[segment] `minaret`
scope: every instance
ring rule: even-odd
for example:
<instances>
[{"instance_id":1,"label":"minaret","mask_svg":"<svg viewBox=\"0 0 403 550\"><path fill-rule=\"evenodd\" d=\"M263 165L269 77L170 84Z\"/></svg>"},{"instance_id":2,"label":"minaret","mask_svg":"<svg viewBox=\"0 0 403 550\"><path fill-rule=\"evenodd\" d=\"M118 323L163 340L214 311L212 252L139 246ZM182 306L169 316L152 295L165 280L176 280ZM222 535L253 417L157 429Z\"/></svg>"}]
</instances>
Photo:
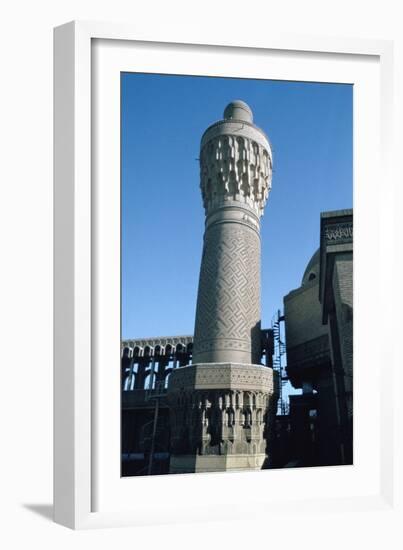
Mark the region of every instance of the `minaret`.
<instances>
[{"instance_id":1,"label":"minaret","mask_svg":"<svg viewBox=\"0 0 403 550\"><path fill-rule=\"evenodd\" d=\"M270 418L275 409L276 393L274 389L272 369L260 365L261 350L260 261L260 220L270 191L272 172L272 156L270 144L264 132L254 125L252 111L246 103L240 100L229 103L224 112L224 119L211 125L202 136L200 158L201 188L206 217L203 250L198 291L192 365L175 370L172 374L169 387L169 399L171 410L172 473L240 469L259 469L267 460L267 441L270 429Z\"/></svg>"}]
</instances>

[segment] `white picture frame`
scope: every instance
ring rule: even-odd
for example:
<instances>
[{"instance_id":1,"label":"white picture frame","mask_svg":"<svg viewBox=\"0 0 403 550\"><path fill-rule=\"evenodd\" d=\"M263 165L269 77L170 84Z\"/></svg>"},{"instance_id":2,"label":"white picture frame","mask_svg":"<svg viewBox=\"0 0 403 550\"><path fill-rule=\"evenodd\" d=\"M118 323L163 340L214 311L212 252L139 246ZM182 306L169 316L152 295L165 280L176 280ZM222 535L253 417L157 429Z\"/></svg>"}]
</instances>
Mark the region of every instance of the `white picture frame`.
<instances>
[{"instance_id":1,"label":"white picture frame","mask_svg":"<svg viewBox=\"0 0 403 550\"><path fill-rule=\"evenodd\" d=\"M115 479L119 458L115 453L120 426L116 419L118 396L113 388L120 387L119 371L107 370L101 365L116 352L117 327L109 326L113 333L108 349L98 352L99 335L109 330L105 318L116 319L116 303L101 301L109 288L116 299L119 258L116 217L119 194L98 194L96 181L107 174L116 179L116 160L119 156L119 141L115 139L118 104L99 121L98 102L116 99L116 87L109 75L134 66L140 71L187 72L190 59L202 67L207 54L211 75L236 75L237 68L226 62L239 54L253 60L251 75L271 55L271 68L285 79L312 80L319 70L323 81L347 81L356 85L355 117L360 139L355 141L355 185L361 191L354 245L363 252L354 261L364 296L374 294L374 312L387 311L390 307L389 293L394 284L392 271L381 267L393 261L393 239L389 214L393 209L392 148L392 42L381 41L276 35L231 43L212 38L197 44L185 32L180 36L150 36L129 25L82 22L72 22L55 29L54 51L55 121L55 313L54 352L55 356L54 409L54 521L72 528L84 528L169 522L190 521L197 519L239 519L257 516L252 504L258 502L261 516L277 509L297 510L302 501L314 514L323 509L393 510L393 436L391 419L394 410L392 396L380 375L380 348L375 341L370 353L359 343L376 336L376 330L368 324L361 308L355 314L355 333L358 344L358 366L365 363L371 374L366 383L366 393L354 395L359 425L358 452L364 459L353 467L222 474L173 476ZM219 482L233 506L229 508L211 502L207 494ZM94 147L110 147L101 171L94 156ZM110 238L106 244L99 223L109 219ZM381 353L390 370L395 359L390 349ZM365 281L362 275L372 255L377 261ZM263 475L270 475L270 492L261 491ZM382 162L383 194L376 192ZM367 234L375 244L375 252L363 243ZM101 82L104 86L102 98L93 99ZM281 502L277 497L285 483L289 487ZM98 276L104 265L108 274L100 280ZM372 444L375 455L365 459ZM363 161L371 150L371 165ZM170 56L160 56L164 49ZM364 193L363 181L369 191Z\"/></svg>"}]
</instances>

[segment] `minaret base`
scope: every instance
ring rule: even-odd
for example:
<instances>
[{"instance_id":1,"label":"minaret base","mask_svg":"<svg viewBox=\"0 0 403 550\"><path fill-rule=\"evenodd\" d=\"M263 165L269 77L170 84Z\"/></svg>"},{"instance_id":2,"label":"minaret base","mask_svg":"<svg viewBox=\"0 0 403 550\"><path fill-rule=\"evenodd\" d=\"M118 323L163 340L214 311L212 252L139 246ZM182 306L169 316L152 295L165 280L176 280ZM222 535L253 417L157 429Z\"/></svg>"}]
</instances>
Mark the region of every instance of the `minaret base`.
<instances>
[{"instance_id":1,"label":"minaret base","mask_svg":"<svg viewBox=\"0 0 403 550\"><path fill-rule=\"evenodd\" d=\"M171 456L170 465L170 473L174 474L185 473L211 472L253 470L261 470L268 461L267 454L251 455L240 455L187 455Z\"/></svg>"},{"instance_id":2,"label":"minaret base","mask_svg":"<svg viewBox=\"0 0 403 550\"><path fill-rule=\"evenodd\" d=\"M277 403L277 379L272 369L260 365L228 363L205 363L178 368L172 372L169 383L167 400L170 408L171 426L171 452L170 473L182 473L218 471L255 470L267 466L270 447L270 436Z\"/></svg>"}]
</instances>

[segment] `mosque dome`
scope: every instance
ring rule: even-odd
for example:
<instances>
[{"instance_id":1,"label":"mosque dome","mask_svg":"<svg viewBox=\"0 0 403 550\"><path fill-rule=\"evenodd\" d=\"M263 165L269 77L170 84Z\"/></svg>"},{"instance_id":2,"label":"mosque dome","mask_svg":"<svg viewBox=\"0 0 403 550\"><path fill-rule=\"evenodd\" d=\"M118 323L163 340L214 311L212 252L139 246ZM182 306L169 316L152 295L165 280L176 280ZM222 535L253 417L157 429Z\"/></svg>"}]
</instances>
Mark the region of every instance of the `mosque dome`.
<instances>
[{"instance_id":1,"label":"mosque dome","mask_svg":"<svg viewBox=\"0 0 403 550\"><path fill-rule=\"evenodd\" d=\"M305 270L302 280L302 287L309 282L319 278L320 260L320 249L318 248L309 261Z\"/></svg>"}]
</instances>

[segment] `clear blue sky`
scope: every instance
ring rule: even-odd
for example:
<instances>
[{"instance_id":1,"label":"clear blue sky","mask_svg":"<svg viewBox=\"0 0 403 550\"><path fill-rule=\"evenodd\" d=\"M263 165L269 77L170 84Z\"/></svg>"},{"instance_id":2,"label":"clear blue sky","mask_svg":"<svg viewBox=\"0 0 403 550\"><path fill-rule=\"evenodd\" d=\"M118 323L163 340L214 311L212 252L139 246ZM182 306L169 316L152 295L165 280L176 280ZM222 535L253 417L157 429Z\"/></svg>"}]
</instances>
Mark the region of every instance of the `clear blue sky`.
<instances>
[{"instance_id":1,"label":"clear blue sky","mask_svg":"<svg viewBox=\"0 0 403 550\"><path fill-rule=\"evenodd\" d=\"M319 244L319 217L321 211L352 207L352 85L347 85L182 76L173 76L124 73L121 78L122 92L122 338L130 338L193 333L204 224L204 216L199 185L199 148L201 135L208 126L221 118L225 107L232 99L243 99L253 110L255 123L267 133L272 144L274 165L272 189L261 225L262 247L262 328L270 327L273 312L282 307L283 296L300 285L305 266Z\"/></svg>"}]
</instances>

